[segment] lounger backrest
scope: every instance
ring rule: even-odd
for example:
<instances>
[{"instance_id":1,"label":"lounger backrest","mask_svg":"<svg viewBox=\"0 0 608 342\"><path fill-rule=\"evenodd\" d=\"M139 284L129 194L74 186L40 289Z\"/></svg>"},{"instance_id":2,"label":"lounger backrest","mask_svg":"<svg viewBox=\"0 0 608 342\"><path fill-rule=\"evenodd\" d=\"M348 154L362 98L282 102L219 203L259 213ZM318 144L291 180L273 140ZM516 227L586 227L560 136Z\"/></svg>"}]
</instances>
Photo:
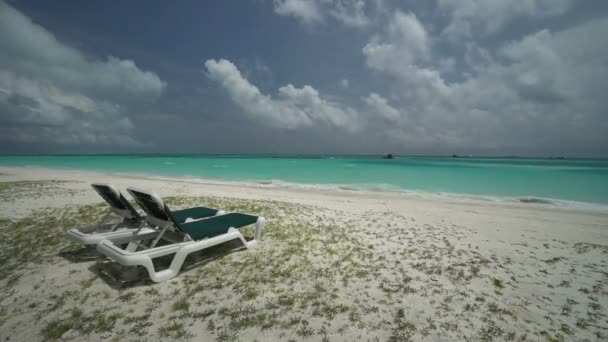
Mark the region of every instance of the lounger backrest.
<instances>
[{"instance_id":1,"label":"lounger backrest","mask_svg":"<svg viewBox=\"0 0 608 342\"><path fill-rule=\"evenodd\" d=\"M231 213L223 215L217 216L198 221L183 223L179 223L176 228L187 234L194 240L198 240L212 237L226 233L229 228L241 228L256 223L259 218L256 216L239 213Z\"/></svg>"},{"instance_id":2,"label":"lounger backrest","mask_svg":"<svg viewBox=\"0 0 608 342\"><path fill-rule=\"evenodd\" d=\"M171 215L170 211L168 208L160 198L160 197L153 193L149 193L145 191L137 189L131 188L127 188L128 192L132 195L135 200L149 216L153 217L160 220L167 221L173 221Z\"/></svg>"},{"instance_id":3,"label":"lounger backrest","mask_svg":"<svg viewBox=\"0 0 608 342\"><path fill-rule=\"evenodd\" d=\"M92 183L91 185L94 190L113 208L123 211L129 212L130 218L134 219L141 220L141 217L137 211L121 193L115 188L111 185L107 184Z\"/></svg>"}]
</instances>

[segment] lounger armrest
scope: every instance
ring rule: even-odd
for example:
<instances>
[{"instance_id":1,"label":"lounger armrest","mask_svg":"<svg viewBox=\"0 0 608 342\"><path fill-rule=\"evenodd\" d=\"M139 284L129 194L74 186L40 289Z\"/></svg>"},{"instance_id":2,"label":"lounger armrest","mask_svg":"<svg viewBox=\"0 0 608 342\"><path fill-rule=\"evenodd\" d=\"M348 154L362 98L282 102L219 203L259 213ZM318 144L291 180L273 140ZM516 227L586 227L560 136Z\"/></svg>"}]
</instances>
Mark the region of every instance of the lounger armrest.
<instances>
[{"instance_id":1,"label":"lounger armrest","mask_svg":"<svg viewBox=\"0 0 608 342\"><path fill-rule=\"evenodd\" d=\"M214 216L219 210L203 207L196 207L194 208L185 209L181 210L171 211L172 217L176 222L180 223L185 222L189 218L193 219L197 219Z\"/></svg>"}]
</instances>

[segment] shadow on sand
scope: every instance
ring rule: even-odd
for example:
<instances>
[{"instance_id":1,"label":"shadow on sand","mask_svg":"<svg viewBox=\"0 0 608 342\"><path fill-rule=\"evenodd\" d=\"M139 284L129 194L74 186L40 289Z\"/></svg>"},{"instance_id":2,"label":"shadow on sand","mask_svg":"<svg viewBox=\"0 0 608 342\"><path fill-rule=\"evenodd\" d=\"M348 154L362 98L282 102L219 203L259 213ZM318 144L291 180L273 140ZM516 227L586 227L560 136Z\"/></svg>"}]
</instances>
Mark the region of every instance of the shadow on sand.
<instances>
[{"instance_id":1,"label":"shadow on sand","mask_svg":"<svg viewBox=\"0 0 608 342\"><path fill-rule=\"evenodd\" d=\"M83 248L78 250L61 253L64 258L74 262L81 262L97 260L97 262L91 265L88 269L105 281L108 285L114 289L125 289L153 285L154 283L150 278L145 268L140 266L124 266L105 258L95 250L91 248ZM244 250L242 243L238 240L234 240L229 242L191 254L187 257L177 277L189 274L196 269L203 267L208 263L226 256L232 253ZM173 254L154 259L154 266L157 271L166 269L170 266L173 256ZM73 258L81 257L81 253L83 259L75 259L78 261L73 261ZM87 249L93 251L82 251Z\"/></svg>"}]
</instances>

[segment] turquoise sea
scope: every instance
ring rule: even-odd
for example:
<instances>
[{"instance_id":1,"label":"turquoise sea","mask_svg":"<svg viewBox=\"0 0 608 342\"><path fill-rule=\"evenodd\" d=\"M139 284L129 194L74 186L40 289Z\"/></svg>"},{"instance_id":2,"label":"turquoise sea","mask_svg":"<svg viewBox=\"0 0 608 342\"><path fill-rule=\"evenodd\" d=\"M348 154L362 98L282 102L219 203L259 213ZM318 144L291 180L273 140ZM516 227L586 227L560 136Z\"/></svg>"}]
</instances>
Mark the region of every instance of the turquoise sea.
<instances>
[{"instance_id":1,"label":"turquoise sea","mask_svg":"<svg viewBox=\"0 0 608 342\"><path fill-rule=\"evenodd\" d=\"M266 156L208 155L37 155L33 156L0 156L0 166L21 166L102 171L116 173L131 173L160 176L197 178L227 181L248 181L282 185L297 185L414 192L477 195L486 197L543 202L547 200L573 201L608 205L608 160L580 159L480 158L422 157L400 157L391 160L373 156Z\"/></svg>"}]
</instances>

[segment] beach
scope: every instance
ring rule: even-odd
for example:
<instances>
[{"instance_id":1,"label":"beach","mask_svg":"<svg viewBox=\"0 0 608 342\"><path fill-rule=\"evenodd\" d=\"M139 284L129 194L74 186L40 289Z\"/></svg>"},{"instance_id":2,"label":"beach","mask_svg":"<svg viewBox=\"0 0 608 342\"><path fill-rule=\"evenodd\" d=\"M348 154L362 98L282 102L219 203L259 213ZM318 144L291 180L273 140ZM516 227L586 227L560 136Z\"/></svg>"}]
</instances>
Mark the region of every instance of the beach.
<instances>
[{"instance_id":1,"label":"beach","mask_svg":"<svg viewBox=\"0 0 608 342\"><path fill-rule=\"evenodd\" d=\"M124 341L177 339L215 341L289 341L598 341L608 337L608 210L600 206L592 208L563 207L541 203L485 201L481 199L456 200L449 196L417 196L398 192L345 189L300 188L268 184L169 177L155 177L105 172L16 167L0 167L0 238L1 256L0 340L107 340ZM188 258L184 269L175 279L154 284L142 270L123 267L95 255L85 260L78 259L86 250L61 238L64 231L75 226L95 223L107 207L90 187L91 182L112 183L124 192L128 185L153 190L176 209L202 205L230 211L240 211L265 216L267 223L260 246L252 250L239 249L237 244L202 252Z\"/></svg>"}]
</instances>

